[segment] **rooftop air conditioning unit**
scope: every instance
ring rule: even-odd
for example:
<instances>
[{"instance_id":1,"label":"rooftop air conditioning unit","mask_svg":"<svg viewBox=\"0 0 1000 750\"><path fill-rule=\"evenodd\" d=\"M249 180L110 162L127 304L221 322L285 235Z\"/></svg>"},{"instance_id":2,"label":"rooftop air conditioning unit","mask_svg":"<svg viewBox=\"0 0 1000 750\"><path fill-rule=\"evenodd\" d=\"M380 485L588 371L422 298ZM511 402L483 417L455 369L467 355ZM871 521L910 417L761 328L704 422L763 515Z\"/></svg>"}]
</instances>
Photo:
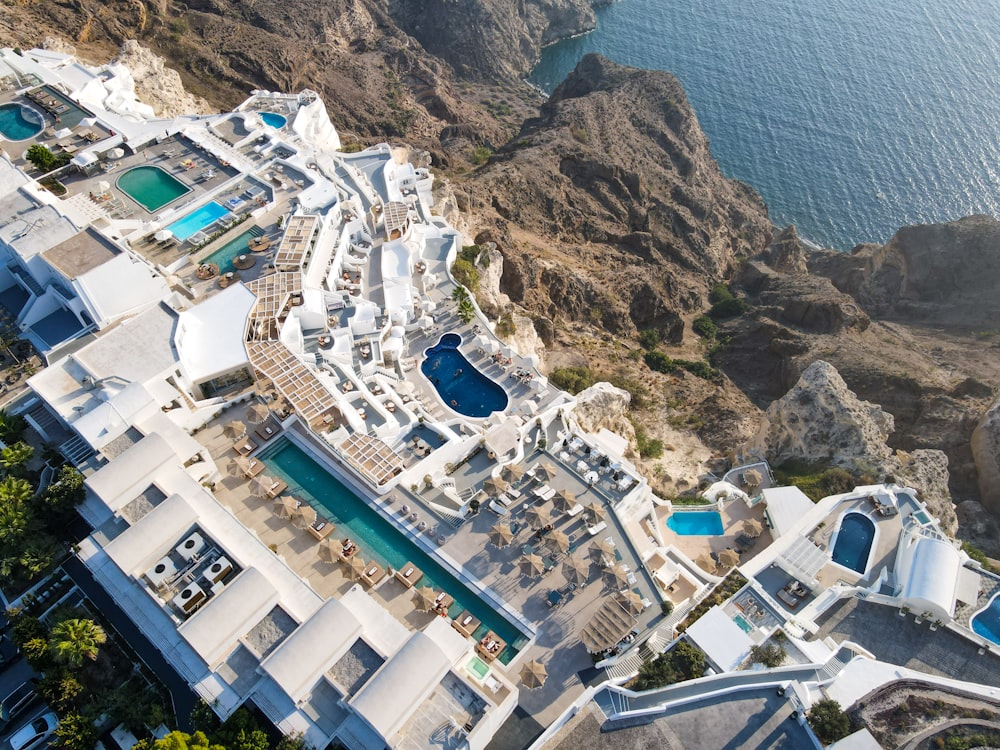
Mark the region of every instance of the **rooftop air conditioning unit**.
<instances>
[{"instance_id":1,"label":"rooftop air conditioning unit","mask_svg":"<svg viewBox=\"0 0 1000 750\"><path fill-rule=\"evenodd\" d=\"M228 575L233 569L233 565L226 557L221 556L204 571L204 576L211 586L219 582Z\"/></svg>"},{"instance_id":2,"label":"rooftop air conditioning unit","mask_svg":"<svg viewBox=\"0 0 1000 750\"><path fill-rule=\"evenodd\" d=\"M176 596L174 597L173 602L176 606L186 613L190 613L201 603L207 598L205 592L199 584L195 583L191 583Z\"/></svg>"},{"instance_id":3,"label":"rooftop air conditioning unit","mask_svg":"<svg viewBox=\"0 0 1000 750\"><path fill-rule=\"evenodd\" d=\"M177 569L172 559L168 557L164 557L152 568L146 573L147 579L157 588L163 587L177 573Z\"/></svg>"},{"instance_id":4,"label":"rooftop air conditioning unit","mask_svg":"<svg viewBox=\"0 0 1000 750\"><path fill-rule=\"evenodd\" d=\"M205 547L205 542L202 536L198 532L194 532L179 544L175 551L185 560L189 562L203 551Z\"/></svg>"}]
</instances>

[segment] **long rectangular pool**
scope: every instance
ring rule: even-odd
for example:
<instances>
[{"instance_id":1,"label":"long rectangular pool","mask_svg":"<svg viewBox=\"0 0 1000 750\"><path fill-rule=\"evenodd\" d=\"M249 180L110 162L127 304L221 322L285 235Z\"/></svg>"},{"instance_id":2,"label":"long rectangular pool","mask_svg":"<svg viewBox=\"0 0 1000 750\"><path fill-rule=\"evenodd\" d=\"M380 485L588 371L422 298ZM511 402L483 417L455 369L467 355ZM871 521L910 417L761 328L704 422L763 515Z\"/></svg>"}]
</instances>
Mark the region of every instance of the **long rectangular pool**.
<instances>
[{"instance_id":1,"label":"long rectangular pool","mask_svg":"<svg viewBox=\"0 0 1000 750\"><path fill-rule=\"evenodd\" d=\"M683 536L718 536L724 534L724 526L719 511L681 511L672 513L668 518L666 524L674 533Z\"/></svg>"},{"instance_id":2,"label":"long rectangular pool","mask_svg":"<svg viewBox=\"0 0 1000 750\"><path fill-rule=\"evenodd\" d=\"M177 239L182 241L187 239L192 235L200 231L228 213L227 209L215 201L211 201L181 219L170 224L166 227Z\"/></svg>"},{"instance_id":3,"label":"long rectangular pool","mask_svg":"<svg viewBox=\"0 0 1000 750\"><path fill-rule=\"evenodd\" d=\"M290 493L311 504L337 525L337 538L350 537L360 545L362 558L399 569L409 561L423 571L424 577L419 585L428 585L452 595L455 601L448 613L453 619L466 609L482 622L474 636L480 640L490 629L509 644L498 660L506 665L527 641L527 637L516 627L419 547L303 450L284 437L279 442L259 454L271 473L288 483Z\"/></svg>"}]
</instances>

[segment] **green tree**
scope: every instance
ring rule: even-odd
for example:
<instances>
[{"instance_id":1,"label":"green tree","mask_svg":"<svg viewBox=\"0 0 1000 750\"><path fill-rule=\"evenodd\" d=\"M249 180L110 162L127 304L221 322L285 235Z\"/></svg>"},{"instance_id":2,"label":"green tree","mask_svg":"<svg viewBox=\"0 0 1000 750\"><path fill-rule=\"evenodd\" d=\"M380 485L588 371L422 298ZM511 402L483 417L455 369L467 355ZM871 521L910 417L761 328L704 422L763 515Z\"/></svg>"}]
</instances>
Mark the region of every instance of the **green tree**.
<instances>
[{"instance_id":1,"label":"green tree","mask_svg":"<svg viewBox=\"0 0 1000 750\"><path fill-rule=\"evenodd\" d=\"M152 746L154 750L227 750L224 746L217 744L211 744L204 732L199 731L189 734L175 730L164 737L153 742Z\"/></svg>"},{"instance_id":2,"label":"green tree","mask_svg":"<svg viewBox=\"0 0 1000 750\"><path fill-rule=\"evenodd\" d=\"M0 465L7 471L16 473L18 469L22 469L34 455L34 447L23 441L19 441L0 450Z\"/></svg>"},{"instance_id":3,"label":"green tree","mask_svg":"<svg viewBox=\"0 0 1000 750\"><path fill-rule=\"evenodd\" d=\"M648 367L655 371L663 373L670 373L676 370L676 365L672 359L664 353L659 351L649 351L644 356L644 360Z\"/></svg>"},{"instance_id":4,"label":"green tree","mask_svg":"<svg viewBox=\"0 0 1000 750\"><path fill-rule=\"evenodd\" d=\"M302 750L306 747L304 739L301 734L283 736L275 745L275 750Z\"/></svg>"},{"instance_id":5,"label":"green tree","mask_svg":"<svg viewBox=\"0 0 1000 750\"><path fill-rule=\"evenodd\" d=\"M659 331L655 329L646 329L639 332L639 341L641 346L647 350L652 350L656 348L661 341L661 336Z\"/></svg>"},{"instance_id":6,"label":"green tree","mask_svg":"<svg viewBox=\"0 0 1000 750\"><path fill-rule=\"evenodd\" d=\"M8 476L0 481L0 506L25 507L32 497L34 492L30 484L25 479Z\"/></svg>"},{"instance_id":7,"label":"green tree","mask_svg":"<svg viewBox=\"0 0 1000 750\"><path fill-rule=\"evenodd\" d=\"M460 303L464 300L469 300L469 294L468 290L465 286L459 285L456 286L451 295L453 301Z\"/></svg>"},{"instance_id":8,"label":"green tree","mask_svg":"<svg viewBox=\"0 0 1000 750\"><path fill-rule=\"evenodd\" d=\"M25 158L33 164L38 169L43 172L48 172L52 170L56 163L56 158L52 151L42 144L34 144L28 148L25 154Z\"/></svg>"},{"instance_id":9,"label":"green tree","mask_svg":"<svg viewBox=\"0 0 1000 750\"><path fill-rule=\"evenodd\" d=\"M92 620L85 618L73 618L61 621L52 628L49 641L51 651L56 660L77 667L81 666L85 659L96 660L100 645L106 642L107 637L103 629Z\"/></svg>"},{"instance_id":10,"label":"green tree","mask_svg":"<svg viewBox=\"0 0 1000 750\"><path fill-rule=\"evenodd\" d=\"M49 669L39 681L37 690L47 703L52 706L61 713L68 711L76 705L76 701L85 688L74 675L64 669ZM47 643L41 641L43 647L47 648Z\"/></svg>"},{"instance_id":11,"label":"green tree","mask_svg":"<svg viewBox=\"0 0 1000 750\"><path fill-rule=\"evenodd\" d=\"M652 689L702 676L705 669L705 654L686 640L681 640L670 650L651 660L644 661L632 686L636 690L640 691Z\"/></svg>"},{"instance_id":12,"label":"green tree","mask_svg":"<svg viewBox=\"0 0 1000 750\"><path fill-rule=\"evenodd\" d=\"M60 717L59 725L56 731L57 741L53 746L67 750L91 750L95 747L99 734L93 722L85 716L78 713L69 713Z\"/></svg>"},{"instance_id":13,"label":"green tree","mask_svg":"<svg viewBox=\"0 0 1000 750\"><path fill-rule=\"evenodd\" d=\"M0 439L5 443L9 444L20 440L27 428L27 423L24 418L19 415L8 413L6 410L0 409Z\"/></svg>"},{"instance_id":14,"label":"green tree","mask_svg":"<svg viewBox=\"0 0 1000 750\"><path fill-rule=\"evenodd\" d=\"M34 578L50 569L58 553L54 540L47 534L35 534L21 551L17 561L28 578Z\"/></svg>"},{"instance_id":15,"label":"green tree","mask_svg":"<svg viewBox=\"0 0 1000 750\"><path fill-rule=\"evenodd\" d=\"M45 490L44 499L48 506L57 513L65 513L70 511L84 499L85 493L83 482L85 478L77 469L70 465L64 465L60 469L56 477Z\"/></svg>"},{"instance_id":16,"label":"green tree","mask_svg":"<svg viewBox=\"0 0 1000 750\"><path fill-rule=\"evenodd\" d=\"M479 276L479 272L474 263L468 259L462 258L457 258L454 262L451 269L452 275L459 284L474 290L478 287Z\"/></svg>"},{"instance_id":17,"label":"green tree","mask_svg":"<svg viewBox=\"0 0 1000 750\"><path fill-rule=\"evenodd\" d=\"M837 741L847 736L850 732L850 721L847 715L842 709L838 701L831 699L822 699L813 705L807 715L810 724L817 736L823 744L829 744Z\"/></svg>"},{"instance_id":18,"label":"green tree","mask_svg":"<svg viewBox=\"0 0 1000 750\"><path fill-rule=\"evenodd\" d=\"M695 333L705 339L711 339L716 336L718 329L714 321L706 315L701 315L692 322L692 327Z\"/></svg>"},{"instance_id":19,"label":"green tree","mask_svg":"<svg viewBox=\"0 0 1000 750\"><path fill-rule=\"evenodd\" d=\"M759 663L770 668L775 668L781 666L787 656L785 649L776 644L763 645L765 646L755 645L751 647L751 660L755 663Z\"/></svg>"},{"instance_id":20,"label":"green tree","mask_svg":"<svg viewBox=\"0 0 1000 750\"><path fill-rule=\"evenodd\" d=\"M464 299L458 302L457 315L464 324L470 323L475 317L476 311L471 299Z\"/></svg>"}]
</instances>

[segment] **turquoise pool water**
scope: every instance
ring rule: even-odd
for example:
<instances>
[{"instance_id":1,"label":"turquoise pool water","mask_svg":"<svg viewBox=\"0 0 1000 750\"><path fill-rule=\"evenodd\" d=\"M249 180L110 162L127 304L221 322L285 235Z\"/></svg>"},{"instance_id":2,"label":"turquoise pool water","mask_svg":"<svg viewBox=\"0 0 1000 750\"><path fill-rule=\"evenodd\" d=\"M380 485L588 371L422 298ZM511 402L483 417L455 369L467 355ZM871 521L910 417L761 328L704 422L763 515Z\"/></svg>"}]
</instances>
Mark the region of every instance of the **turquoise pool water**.
<instances>
[{"instance_id":1,"label":"turquoise pool water","mask_svg":"<svg viewBox=\"0 0 1000 750\"><path fill-rule=\"evenodd\" d=\"M875 523L862 513L852 512L846 514L842 520L834 544L832 557L833 561L862 574L866 571L870 552L875 536Z\"/></svg>"},{"instance_id":2,"label":"turquoise pool water","mask_svg":"<svg viewBox=\"0 0 1000 750\"><path fill-rule=\"evenodd\" d=\"M472 365L457 349L462 340L459 335L450 333L442 336L439 342L425 351L426 358L421 365L421 371L435 387L442 400L454 410L466 416L480 418L505 409L508 403L508 398L503 388Z\"/></svg>"},{"instance_id":3,"label":"turquoise pool water","mask_svg":"<svg viewBox=\"0 0 1000 750\"><path fill-rule=\"evenodd\" d=\"M971 626L974 632L983 637L995 643L1000 644L1000 594L996 594L991 600L990 604L974 616L971 621Z\"/></svg>"},{"instance_id":4,"label":"turquoise pool water","mask_svg":"<svg viewBox=\"0 0 1000 750\"><path fill-rule=\"evenodd\" d=\"M667 519L666 524L674 533L683 536L691 535L708 536L715 536L724 534L724 528L720 514L715 511L692 511L690 512L675 512Z\"/></svg>"},{"instance_id":5,"label":"turquoise pool water","mask_svg":"<svg viewBox=\"0 0 1000 750\"><path fill-rule=\"evenodd\" d=\"M509 644L498 660L506 664L527 641L525 635L458 580L299 447L285 438L259 455L271 473L287 482L290 493L309 502L337 525L336 538L350 537L360 545L362 558L399 569L409 560L425 573L421 583L449 593L456 600L447 614L454 619L465 608L483 623L474 635L479 640L491 629Z\"/></svg>"},{"instance_id":6,"label":"turquoise pool water","mask_svg":"<svg viewBox=\"0 0 1000 750\"><path fill-rule=\"evenodd\" d=\"M271 112L258 112L258 113L265 124L276 129L283 128L287 123L287 119L283 116L279 114Z\"/></svg>"},{"instance_id":7,"label":"turquoise pool water","mask_svg":"<svg viewBox=\"0 0 1000 750\"><path fill-rule=\"evenodd\" d=\"M121 175L116 182L118 188L149 212L153 212L191 191L189 187L159 167L147 165L133 168Z\"/></svg>"},{"instance_id":8,"label":"turquoise pool water","mask_svg":"<svg viewBox=\"0 0 1000 750\"><path fill-rule=\"evenodd\" d=\"M467 663L466 667L469 672L480 680L484 679L489 672L489 666L478 657L474 657Z\"/></svg>"},{"instance_id":9,"label":"turquoise pool water","mask_svg":"<svg viewBox=\"0 0 1000 750\"><path fill-rule=\"evenodd\" d=\"M0 136L8 140L15 141L25 140L38 134L43 128L43 123L38 120L38 115L32 111L16 103L0 104Z\"/></svg>"},{"instance_id":10,"label":"turquoise pool water","mask_svg":"<svg viewBox=\"0 0 1000 750\"><path fill-rule=\"evenodd\" d=\"M736 615L733 619L740 629L747 633L754 631L754 626L750 623L741 615Z\"/></svg>"},{"instance_id":11,"label":"turquoise pool water","mask_svg":"<svg viewBox=\"0 0 1000 750\"><path fill-rule=\"evenodd\" d=\"M210 201L196 211L193 211L183 218L166 227L180 240L185 240L193 234L199 232L213 222L230 213L222 206L214 201Z\"/></svg>"},{"instance_id":12,"label":"turquoise pool water","mask_svg":"<svg viewBox=\"0 0 1000 750\"><path fill-rule=\"evenodd\" d=\"M233 260L237 255L249 253L248 242L253 237L262 235L264 230L254 225L252 228L240 234L220 247L205 258L200 262L218 265L221 274L234 271ZM261 258L257 258L257 262L261 262Z\"/></svg>"}]
</instances>

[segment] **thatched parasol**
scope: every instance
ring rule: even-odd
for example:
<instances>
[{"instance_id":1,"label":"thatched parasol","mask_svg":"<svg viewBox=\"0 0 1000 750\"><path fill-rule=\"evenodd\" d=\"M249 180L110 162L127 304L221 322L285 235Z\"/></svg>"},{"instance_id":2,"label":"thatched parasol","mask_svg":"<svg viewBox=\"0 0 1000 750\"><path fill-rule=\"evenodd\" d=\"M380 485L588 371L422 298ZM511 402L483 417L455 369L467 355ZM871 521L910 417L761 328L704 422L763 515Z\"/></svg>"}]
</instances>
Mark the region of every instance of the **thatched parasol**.
<instances>
[{"instance_id":1,"label":"thatched parasol","mask_svg":"<svg viewBox=\"0 0 1000 750\"><path fill-rule=\"evenodd\" d=\"M489 497L496 497L502 494L507 490L508 486L506 481L499 477L490 477L483 482L482 488Z\"/></svg>"},{"instance_id":2,"label":"thatched parasol","mask_svg":"<svg viewBox=\"0 0 1000 750\"><path fill-rule=\"evenodd\" d=\"M536 554L523 555L519 562L520 574L527 577L539 577L544 570L544 563L541 557Z\"/></svg>"},{"instance_id":3,"label":"thatched parasol","mask_svg":"<svg viewBox=\"0 0 1000 750\"><path fill-rule=\"evenodd\" d=\"M519 464L509 464L504 466L501 472L501 476L508 482L512 484L521 480L524 474L524 468Z\"/></svg>"},{"instance_id":4,"label":"thatched parasol","mask_svg":"<svg viewBox=\"0 0 1000 750\"><path fill-rule=\"evenodd\" d=\"M525 518L528 524L535 528L541 528L551 523L551 514L547 507L532 507L526 511Z\"/></svg>"},{"instance_id":5,"label":"thatched parasol","mask_svg":"<svg viewBox=\"0 0 1000 750\"><path fill-rule=\"evenodd\" d=\"M703 570L710 573L714 572L717 567L716 563L708 553L702 553L695 561L696 565Z\"/></svg>"},{"instance_id":6,"label":"thatched parasol","mask_svg":"<svg viewBox=\"0 0 1000 750\"><path fill-rule=\"evenodd\" d=\"M730 549L726 549L718 554L719 567L732 568L739 564L740 560L739 555L735 550Z\"/></svg>"},{"instance_id":7,"label":"thatched parasol","mask_svg":"<svg viewBox=\"0 0 1000 750\"><path fill-rule=\"evenodd\" d=\"M563 564L562 571L566 579L571 583L582 584L589 578L590 565L583 559L570 557Z\"/></svg>"},{"instance_id":8,"label":"thatched parasol","mask_svg":"<svg viewBox=\"0 0 1000 750\"><path fill-rule=\"evenodd\" d=\"M603 575L605 583L612 588L621 589L625 587L627 583L627 572L619 565L615 565L604 570Z\"/></svg>"},{"instance_id":9,"label":"thatched parasol","mask_svg":"<svg viewBox=\"0 0 1000 750\"><path fill-rule=\"evenodd\" d=\"M424 612L430 612L435 608L437 595L433 588L425 586L414 589L413 602L418 610Z\"/></svg>"},{"instance_id":10,"label":"thatched parasol","mask_svg":"<svg viewBox=\"0 0 1000 750\"><path fill-rule=\"evenodd\" d=\"M540 481L545 482L551 481L556 476L556 470L553 464L547 460L543 460L536 465L534 473L535 477Z\"/></svg>"},{"instance_id":11,"label":"thatched parasol","mask_svg":"<svg viewBox=\"0 0 1000 750\"><path fill-rule=\"evenodd\" d=\"M498 547L505 547L509 545L514 535L508 524L502 522L494 526L489 532L490 542Z\"/></svg>"},{"instance_id":12,"label":"thatched parasol","mask_svg":"<svg viewBox=\"0 0 1000 750\"><path fill-rule=\"evenodd\" d=\"M567 512L576 505L577 499L574 493L565 489L561 489L556 492L553 498L553 505L556 510L562 512Z\"/></svg>"},{"instance_id":13,"label":"thatched parasol","mask_svg":"<svg viewBox=\"0 0 1000 750\"><path fill-rule=\"evenodd\" d=\"M545 543L550 550L559 553L564 553L568 551L570 543L568 536L560 530L555 530L546 536Z\"/></svg>"},{"instance_id":14,"label":"thatched parasol","mask_svg":"<svg viewBox=\"0 0 1000 750\"><path fill-rule=\"evenodd\" d=\"M335 563L341 558L341 551L339 547L339 543L336 544L327 539L319 543L318 554L320 560L329 563Z\"/></svg>"},{"instance_id":15,"label":"thatched parasol","mask_svg":"<svg viewBox=\"0 0 1000 750\"><path fill-rule=\"evenodd\" d=\"M762 482L762 474L756 469L751 469L743 473L743 478L746 485L751 488L759 487Z\"/></svg>"},{"instance_id":16,"label":"thatched parasol","mask_svg":"<svg viewBox=\"0 0 1000 750\"><path fill-rule=\"evenodd\" d=\"M346 568L346 572L349 577L356 580L361 578L365 571L366 564L362 558L357 553L351 557L345 560Z\"/></svg>"},{"instance_id":17,"label":"thatched parasol","mask_svg":"<svg viewBox=\"0 0 1000 750\"><path fill-rule=\"evenodd\" d=\"M246 477L251 470L250 459L243 456L241 456L230 460L227 464L227 472L231 477L242 478Z\"/></svg>"},{"instance_id":18,"label":"thatched parasol","mask_svg":"<svg viewBox=\"0 0 1000 750\"><path fill-rule=\"evenodd\" d=\"M246 434L246 427L245 423L239 420L232 420L223 425L223 432L224 436L230 439L236 439L242 437Z\"/></svg>"},{"instance_id":19,"label":"thatched parasol","mask_svg":"<svg viewBox=\"0 0 1000 750\"><path fill-rule=\"evenodd\" d=\"M619 602L630 614L639 615L645 608L643 604L641 596L635 592L630 590L619 594L617 598Z\"/></svg>"},{"instance_id":20,"label":"thatched parasol","mask_svg":"<svg viewBox=\"0 0 1000 750\"><path fill-rule=\"evenodd\" d=\"M266 497L276 482L275 478L262 474L250 480L248 487L250 494L256 497Z\"/></svg>"},{"instance_id":21,"label":"thatched parasol","mask_svg":"<svg viewBox=\"0 0 1000 750\"><path fill-rule=\"evenodd\" d=\"M547 672L545 666L538 661L532 660L524 664L521 669L519 675L522 684L525 688L532 689L541 687L544 683L547 677Z\"/></svg>"},{"instance_id":22,"label":"thatched parasol","mask_svg":"<svg viewBox=\"0 0 1000 750\"><path fill-rule=\"evenodd\" d=\"M272 505L272 509L275 515L286 520L290 519L296 515L299 509L297 498L285 495L275 500Z\"/></svg>"},{"instance_id":23,"label":"thatched parasol","mask_svg":"<svg viewBox=\"0 0 1000 750\"><path fill-rule=\"evenodd\" d=\"M594 523L596 523L606 518L606 510L599 502L592 502L587 505L585 509L592 519Z\"/></svg>"},{"instance_id":24,"label":"thatched parasol","mask_svg":"<svg viewBox=\"0 0 1000 750\"><path fill-rule=\"evenodd\" d=\"M261 424L267 420L270 416L270 411L267 406L258 402L254 402L247 410L246 415L246 419L253 424Z\"/></svg>"},{"instance_id":25,"label":"thatched parasol","mask_svg":"<svg viewBox=\"0 0 1000 750\"><path fill-rule=\"evenodd\" d=\"M590 553L599 559L613 554L615 547L614 543L607 538L603 538L592 543L590 547Z\"/></svg>"},{"instance_id":26,"label":"thatched parasol","mask_svg":"<svg viewBox=\"0 0 1000 750\"><path fill-rule=\"evenodd\" d=\"M748 535L754 537L759 536L763 530L763 525L757 519L751 518L743 521L743 531Z\"/></svg>"},{"instance_id":27,"label":"thatched parasol","mask_svg":"<svg viewBox=\"0 0 1000 750\"><path fill-rule=\"evenodd\" d=\"M303 503L298 509L296 513L293 517L296 524L299 528L305 529L316 521L317 517L316 511L312 506L307 503Z\"/></svg>"}]
</instances>

